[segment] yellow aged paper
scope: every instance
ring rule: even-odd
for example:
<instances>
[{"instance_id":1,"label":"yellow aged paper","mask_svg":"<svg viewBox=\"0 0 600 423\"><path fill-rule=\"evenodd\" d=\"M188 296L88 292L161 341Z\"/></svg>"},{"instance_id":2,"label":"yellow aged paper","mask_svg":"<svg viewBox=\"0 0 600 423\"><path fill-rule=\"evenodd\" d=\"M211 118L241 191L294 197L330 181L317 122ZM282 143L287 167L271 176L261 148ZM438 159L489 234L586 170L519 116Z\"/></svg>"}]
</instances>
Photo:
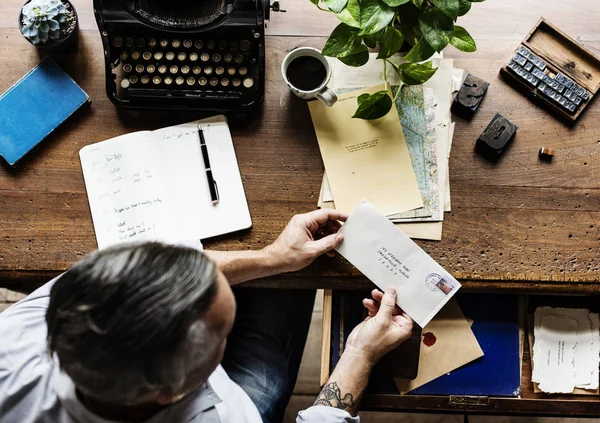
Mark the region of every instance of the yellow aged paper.
<instances>
[{"instance_id":1,"label":"yellow aged paper","mask_svg":"<svg viewBox=\"0 0 600 423\"><path fill-rule=\"evenodd\" d=\"M329 107L318 101L309 102L309 107L320 149L337 209L350 213L365 196L385 216L421 207L423 205L418 185L397 113L394 108L383 118L371 121L352 118L357 106L357 97L365 93L373 93L386 89L385 84L341 95L335 106Z\"/></svg>"}]
</instances>

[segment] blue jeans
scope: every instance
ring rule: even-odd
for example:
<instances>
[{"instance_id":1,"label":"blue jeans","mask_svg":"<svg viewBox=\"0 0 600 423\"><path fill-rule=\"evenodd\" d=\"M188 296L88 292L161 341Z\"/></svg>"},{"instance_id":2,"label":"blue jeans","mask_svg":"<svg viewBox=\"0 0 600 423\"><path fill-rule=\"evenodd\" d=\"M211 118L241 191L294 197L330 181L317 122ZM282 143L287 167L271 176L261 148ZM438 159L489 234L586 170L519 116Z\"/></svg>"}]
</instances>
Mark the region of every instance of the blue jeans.
<instances>
[{"instance_id":1,"label":"blue jeans","mask_svg":"<svg viewBox=\"0 0 600 423\"><path fill-rule=\"evenodd\" d=\"M280 423L294 388L311 320L316 290L294 290L272 289L236 288L234 292L237 300L237 313L234 326L230 335L222 364L231 379L239 385L250 397L258 409L264 423Z\"/></svg>"}]
</instances>

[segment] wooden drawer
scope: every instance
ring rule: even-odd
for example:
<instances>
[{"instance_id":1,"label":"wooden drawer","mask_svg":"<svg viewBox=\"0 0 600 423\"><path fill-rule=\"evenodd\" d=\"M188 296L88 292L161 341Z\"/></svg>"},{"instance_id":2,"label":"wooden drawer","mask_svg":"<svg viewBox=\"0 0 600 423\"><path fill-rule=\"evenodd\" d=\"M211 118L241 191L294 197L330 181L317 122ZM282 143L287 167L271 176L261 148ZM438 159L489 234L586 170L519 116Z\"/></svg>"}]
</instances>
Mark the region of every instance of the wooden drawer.
<instances>
[{"instance_id":1,"label":"wooden drawer","mask_svg":"<svg viewBox=\"0 0 600 423\"><path fill-rule=\"evenodd\" d=\"M600 297L592 296L553 297L545 296L521 296L521 323L522 329L520 334L522 351L520 397L469 396L453 395L418 395L390 393L367 392L361 404L361 409L375 411L428 412L443 413L459 413L512 415L583 417L600 417L600 395L552 395L534 392L531 380L531 359L525 321L526 313L534 310L536 306L546 305L579 308L588 308L596 312L600 309ZM332 371L332 342L340 342L339 338L332 340L332 327L336 323L332 321L332 310L335 302L341 301L345 294L352 291L339 291L325 290L323 308L323 332L321 366L321 385L324 385ZM369 292L365 292L366 298Z\"/></svg>"}]
</instances>

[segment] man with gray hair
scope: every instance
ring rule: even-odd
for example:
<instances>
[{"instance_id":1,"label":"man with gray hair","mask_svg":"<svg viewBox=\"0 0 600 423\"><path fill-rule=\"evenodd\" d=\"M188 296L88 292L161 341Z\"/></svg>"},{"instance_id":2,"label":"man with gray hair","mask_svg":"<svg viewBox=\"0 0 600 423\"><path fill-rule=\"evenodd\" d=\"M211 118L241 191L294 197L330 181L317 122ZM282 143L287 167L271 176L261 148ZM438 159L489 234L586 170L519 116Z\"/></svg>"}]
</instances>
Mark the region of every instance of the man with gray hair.
<instances>
[{"instance_id":1,"label":"man with gray hair","mask_svg":"<svg viewBox=\"0 0 600 423\"><path fill-rule=\"evenodd\" d=\"M0 423L220 422L225 423L280 423L294 386L312 313L315 291L236 288L235 293L229 286L248 280L302 269L323 253L330 255L343 240L337 231L347 215L331 210L321 210L295 216L274 243L259 251L217 252L151 242L118 246L91 253L67 271L0 315ZM371 369L380 357L410 336L412 321L395 306L395 292L391 289L385 293L375 290L372 298L363 301L370 315L351 334L340 362L314 405L297 416L299 422L358 422L356 412Z\"/></svg>"}]
</instances>

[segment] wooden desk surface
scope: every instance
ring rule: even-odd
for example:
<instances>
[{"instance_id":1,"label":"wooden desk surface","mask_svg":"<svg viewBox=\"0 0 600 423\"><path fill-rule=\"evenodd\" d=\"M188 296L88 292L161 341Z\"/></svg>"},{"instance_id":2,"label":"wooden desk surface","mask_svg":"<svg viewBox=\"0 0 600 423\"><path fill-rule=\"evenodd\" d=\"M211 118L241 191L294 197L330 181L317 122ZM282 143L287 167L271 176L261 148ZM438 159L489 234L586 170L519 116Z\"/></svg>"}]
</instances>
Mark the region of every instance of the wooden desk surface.
<instances>
[{"instance_id":1,"label":"wooden desk surface","mask_svg":"<svg viewBox=\"0 0 600 423\"><path fill-rule=\"evenodd\" d=\"M572 129L509 87L497 73L541 15L600 54L599 2L595 0L562 1L554 0L491 0L474 4L470 13L458 21L477 39L478 52L466 55L448 46L444 55L455 59L455 65L492 83L485 100L472 121L457 119L450 163L452 212L445 215L443 241L418 243L467 287L477 289L517 289L531 291L591 292L600 288L600 189L600 105L596 99ZM5 285L45 282L96 247L94 234L77 152L85 145L137 130L152 129L200 118L199 114L175 112L118 111L105 96L103 54L90 0L72 0L80 16L81 32L78 53L55 57L92 98L92 108L66 123L15 171L0 165L0 282ZM259 249L273 241L293 214L316 208L323 168L307 106L288 91L280 76L279 67L283 57L292 47L308 45L321 48L337 21L334 16L318 11L309 0L282 0L286 13L273 13L267 36L267 80L265 104L258 115L245 120L229 117L253 222L253 230L206 242L207 249ZM23 0L3 0L0 4L0 92L5 90L40 61L35 49L18 33L17 19ZM264 286L364 287L367 281L343 259L322 259L302 272L253 283ZM488 122L499 111L519 125L518 137L502 161L495 167L473 153L474 142ZM542 145L557 150L552 164L538 162L537 151Z\"/></svg>"}]
</instances>

